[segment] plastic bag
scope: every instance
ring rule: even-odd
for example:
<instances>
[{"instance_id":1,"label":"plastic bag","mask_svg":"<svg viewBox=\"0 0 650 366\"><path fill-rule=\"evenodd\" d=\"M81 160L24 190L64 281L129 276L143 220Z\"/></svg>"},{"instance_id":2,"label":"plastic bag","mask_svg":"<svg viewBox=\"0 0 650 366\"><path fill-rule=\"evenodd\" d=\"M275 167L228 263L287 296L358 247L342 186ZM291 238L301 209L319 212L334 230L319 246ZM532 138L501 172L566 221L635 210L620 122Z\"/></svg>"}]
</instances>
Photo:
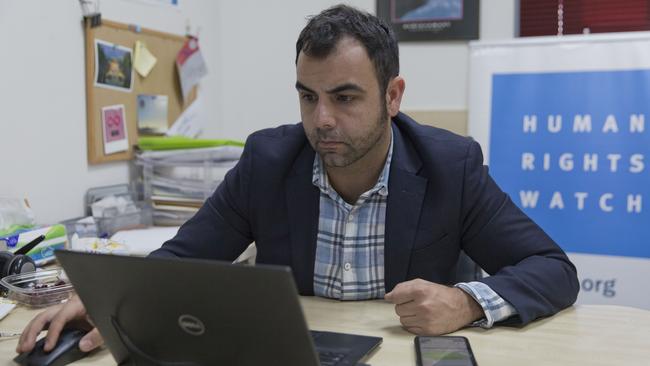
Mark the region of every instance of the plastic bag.
<instances>
[{"instance_id":1,"label":"plastic bag","mask_svg":"<svg viewBox=\"0 0 650 366\"><path fill-rule=\"evenodd\" d=\"M29 205L26 199L0 197L0 236L6 235L14 232L19 229L32 228L35 224L34 214Z\"/></svg>"}]
</instances>

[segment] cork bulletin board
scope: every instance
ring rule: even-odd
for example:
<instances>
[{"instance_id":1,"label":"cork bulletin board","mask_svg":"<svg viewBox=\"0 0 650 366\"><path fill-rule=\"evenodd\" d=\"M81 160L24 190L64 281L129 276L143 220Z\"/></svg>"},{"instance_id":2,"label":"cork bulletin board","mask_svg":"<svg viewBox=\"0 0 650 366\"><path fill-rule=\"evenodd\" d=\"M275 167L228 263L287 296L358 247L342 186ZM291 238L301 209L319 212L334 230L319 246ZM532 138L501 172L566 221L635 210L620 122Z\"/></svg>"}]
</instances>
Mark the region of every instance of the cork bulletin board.
<instances>
[{"instance_id":1,"label":"cork bulletin board","mask_svg":"<svg viewBox=\"0 0 650 366\"><path fill-rule=\"evenodd\" d=\"M181 113L196 97L196 87L192 90L187 100L183 100L176 68L176 56L186 41L185 37L106 20L102 20L99 26L92 27L90 19L86 19L84 25L85 33L87 129L88 163L97 164L131 159L138 136L137 119L138 95L143 94L168 96L167 122L170 126ZM148 49L158 60L146 78L134 71L126 75L120 73L119 80L128 80L128 87L101 87L97 85L96 57L98 42L120 52L128 53L134 49L137 40L144 43ZM124 106L123 113L125 132L127 141L123 141L124 147L113 153L106 153L102 118L102 109L117 105Z\"/></svg>"}]
</instances>

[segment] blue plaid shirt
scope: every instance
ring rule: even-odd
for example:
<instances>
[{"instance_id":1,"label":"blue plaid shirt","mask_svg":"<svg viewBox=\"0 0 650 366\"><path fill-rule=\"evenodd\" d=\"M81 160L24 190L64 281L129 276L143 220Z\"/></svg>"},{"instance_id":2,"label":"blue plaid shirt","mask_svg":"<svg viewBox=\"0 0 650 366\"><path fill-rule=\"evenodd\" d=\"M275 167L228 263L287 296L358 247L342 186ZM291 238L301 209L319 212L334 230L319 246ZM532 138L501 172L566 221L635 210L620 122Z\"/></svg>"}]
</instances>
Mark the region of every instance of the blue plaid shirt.
<instances>
[{"instance_id":1,"label":"blue plaid shirt","mask_svg":"<svg viewBox=\"0 0 650 366\"><path fill-rule=\"evenodd\" d=\"M319 296L344 300L381 299L385 296L384 277L384 256L385 222L388 192L388 182L393 150L392 134L391 141L384 167L375 186L361 195L353 205L345 202L330 184L321 158L317 153L314 160L312 182L320 191L320 209L314 272L314 293ZM516 314L515 309L488 286L480 282L458 283L456 286L470 295L483 307L485 318L473 324L484 327L490 327L496 322Z\"/></svg>"}]
</instances>

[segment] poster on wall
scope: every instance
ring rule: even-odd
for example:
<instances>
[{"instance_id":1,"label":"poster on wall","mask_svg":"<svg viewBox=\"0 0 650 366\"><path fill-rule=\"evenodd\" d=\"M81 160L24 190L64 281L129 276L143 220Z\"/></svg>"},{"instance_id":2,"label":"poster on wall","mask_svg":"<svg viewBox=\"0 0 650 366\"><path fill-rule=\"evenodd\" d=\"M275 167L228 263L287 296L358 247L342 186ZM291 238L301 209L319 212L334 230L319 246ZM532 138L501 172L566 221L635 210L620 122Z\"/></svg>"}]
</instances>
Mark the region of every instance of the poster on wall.
<instances>
[{"instance_id":1,"label":"poster on wall","mask_svg":"<svg viewBox=\"0 0 650 366\"><path fill-rule=\"evenodd\" d=\"M479 5L478 0L377 0L377 15L391 25L399 42L420 41L461 40L468 40L479 39Z\"/></svg>"},{"instance_id":2,"label":"poster on wall","mask_svg":"<svg viewBox=\"0 0 650 366\"><path fill-rule=\"evenodd\" d=\"M470 46L469 132L483 147L488 157L491 174L499 185L523 211L539 224L567 253L576 266L581 286L578 303L627 305L650 309L650 293L638 289L647 286L646 280L650 275L650 167L647 162L650 155L650 131L645 123L650 112L650 34L636 36L620 35L553 37L497 43L475 43Z\"/></svg>"}]
</instances>

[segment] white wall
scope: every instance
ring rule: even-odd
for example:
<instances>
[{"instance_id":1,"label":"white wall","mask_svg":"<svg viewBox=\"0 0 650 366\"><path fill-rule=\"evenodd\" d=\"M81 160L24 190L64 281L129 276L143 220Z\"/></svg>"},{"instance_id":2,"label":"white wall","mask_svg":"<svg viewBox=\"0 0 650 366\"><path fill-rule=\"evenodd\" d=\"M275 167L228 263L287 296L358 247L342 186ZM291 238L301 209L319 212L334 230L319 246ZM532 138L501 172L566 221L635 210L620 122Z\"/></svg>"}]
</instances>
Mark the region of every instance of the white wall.
<instances>
[{"instance_id":1,"label":"white wall","mask_svg":"<svg viewBox=\"0 0 650 366\"><path fill-rule=\"evenodd\" d=\"M242 0L238 1L221 1L219 14L220 34L220 51L222 64L220 84L222 97L218 114L219 122L210 133L243 139L250 133L258 129L299 120L298 102L295 90L295 42L300 31L306 23L306 16L314 14L327 7L342 2L334 0L291 0L279 2L267 1ZM468 42L446 42L430 43L400 43L401 73L406 79L407 86L402 109L421 110L465 110L467 103ZM491 0L481 1L480 16L480 35L482 40L506 39L513 38L515 31L515 0ZM344 2L375 14L375 0L349 0Z\"/></svg>"},{"instance_id":2,"label":"white wall","mask_svg":"<svg viewBox=\"0 0 650 366\"><path fill-rule=\"evenodd\" d=\"M86 138L83 34L80 8L76 0L44 1L0 0L0 111L0 196L28 197L40 223L48 223L80 215L83 211L83 195L89 187L128 182L128 167L124 162L90 166L86 162ZM305 17L341 1L312 0L261 1L257 0L182 0L180 9L152 6L142 2L122 0L103 0L100 7L104 18L183 35L187 18L194 29L201 27L200 37L209 72L201 87L209 122L205 136L243 139L257 129L298 121L299 115L295 90L294 47L299 31L306 23ZM466 109L468 50L466 42L400 44L402 72L408 82L402 109ZM481 1L481 39L512 39L514 32L515 0ZM375 13L375 0L353 0L347 3Z\"/></svg>"}]
</instances>

